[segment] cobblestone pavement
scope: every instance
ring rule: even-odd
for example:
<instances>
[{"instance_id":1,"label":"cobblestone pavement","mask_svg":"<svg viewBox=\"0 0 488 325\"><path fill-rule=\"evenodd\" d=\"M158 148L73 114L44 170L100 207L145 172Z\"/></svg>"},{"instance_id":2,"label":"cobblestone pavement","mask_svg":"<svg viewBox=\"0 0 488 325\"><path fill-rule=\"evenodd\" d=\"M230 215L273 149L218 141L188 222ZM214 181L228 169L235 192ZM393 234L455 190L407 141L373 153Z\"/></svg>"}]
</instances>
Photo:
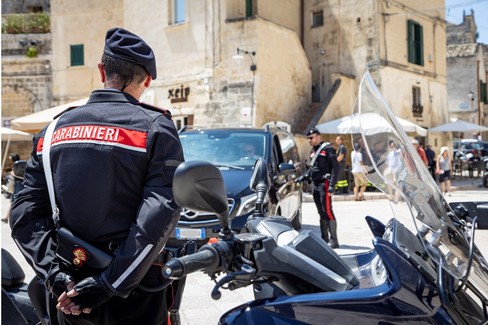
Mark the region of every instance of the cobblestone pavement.
<instances>
[{"instance_id":1,"label":"cobblestone pavement","mask_svg":"<svg viewBox=\"0 0 488 325\"><path fill-rule=\"evenodd\" d=\"M333 204L334 212L338 220L338 235L341 247L335 251L340 254L347 254L367 250L372 248L371 242L372 238L364 220L365 215L370 215L386 223L395 213L398 218L407 222L412 219L403 201L391 206L381 193L366 193L366 201L354 202L349 200L347 195L336 195ZM208 276L201 273L189 275L181 308L181 315L182 323L187 325L200 324L217 324L219 318L223 313L240 304L253 299L251 288L245 288L234 291L222 290L222 299L215 301L210 296L213 285ZM480 187L481 179L463 179L461 183L454 181L452 195L446 198L449 202L468 201L488 201L488 189ZM1 223L1 246L11 252L22 266L26 274L26 279L31 280L33 272L21 255L10 236L10 230L7 224ZM318 216L314 204L306 196L302 206L303 222L303 230L309 229L320 234ZM488 257L488 230L478 229L476 233L475 240L480 250ZM2 216L4 216L10 203L2 195Z\"/></svg>"}]
</instances>

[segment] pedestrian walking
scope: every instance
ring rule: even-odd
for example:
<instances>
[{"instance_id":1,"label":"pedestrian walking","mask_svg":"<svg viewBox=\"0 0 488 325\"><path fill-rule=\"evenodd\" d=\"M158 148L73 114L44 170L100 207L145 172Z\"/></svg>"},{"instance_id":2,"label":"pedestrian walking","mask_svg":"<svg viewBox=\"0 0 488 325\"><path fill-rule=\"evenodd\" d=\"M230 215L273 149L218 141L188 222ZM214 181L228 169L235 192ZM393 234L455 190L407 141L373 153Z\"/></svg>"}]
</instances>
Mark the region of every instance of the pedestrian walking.
<instances>
[{"instance_id":1,"label":"pedestrian walking","mask_svg":"<svg viewBox=\"0 0 488 325\"><path fill-rule=\"evenodd\" d=\"M352 173L354 178L354 201L364 201L364 193L367 187L367 180L364 171L363 157L361 151L361 147L359 143L354 143L354 151L351 152Z\"/></svg>"},{"instance_id":2,"label":"pedestrian walking","mask_svg":"<svg viewBox=\"0 0 488 325\"><path fill-rule=\"evenodd\" d=\"M48 291L57 298L58 315L65 324L167 324L167 311L161 266L161 253L180 216L180 208L175 204L172 194L172 180L176 168L184 159L177 131L168 111L139 102L139 98L157 76L156 61L153 51L142 38L122 28L112 28L106 34L104 51L98 67L104 88L93 91L86 105L67 110L47 128L35 136L33 152L26 168L25 189L20 192L12 207L11 214L12 236ZM66 243L62 234L71 233L75 246ZM104 257L103 264L94 259L95 255ZM104 266L107 260L106 255L112 259Z\"/></svg>"},{"instance_id":3,"label":"pedestrian walking","mask_svg":"<svg viewBox=\"0 0 488 325\"><path fill-rule=\"evenodd\" d=\"M329 243L332 248L339 248L339 243L337 236L337 222L332 207L332 196L334 192L336 182L339 175L340 166L335 153L335 149L328 143L323 143L320 132L316 128L312 128L306 134L308 141L312 148L310 155L310 168L309 177L313 184L313 196L316 207L320 216L320 226L322 238Z\"/></svg>"},{"instance_id":4,"label":"pedestrian walking","mask_svg":"<svg viewBox=\"0 0 488 325\"><path fill-rule=\"evenodd\" d=\"M450 197L451 178L452 162L449 154L449 150L447 146L443 146L440 150L440 154L437 158L437 167L436 171L440 185L441 192Z\"/></svg>"},{"instance_id":5,"label":"pedestrian walking","mask_svg":"<svg viewBox=\"0 0 488 325\"><path fill-rule=\"evenodd\" d=\"M424 163L426 167L427 166L428 168L428 162L427 157L425 151L422 147L420 147L418 140L414 139L413 141L412 139L412 143L417 152Z\"/></svg>"},{"instance_id":6,"label":"pedestrian walking","mask_svg":"<svg viewBox=\"0 0 488 325\"><path fill-rule=\"evenodd\" d=\"M387 165L385 172L385 176L389 181L388 187L389 193L389 197L393 202L397 202L400 198L400 192L396 190L394 184L396 184L398 177L402 170L404 166L402 159L402 155L401 151L398 146L394 140L389 140L389 151L386 157Z\"/></svg>"}]
</instances>

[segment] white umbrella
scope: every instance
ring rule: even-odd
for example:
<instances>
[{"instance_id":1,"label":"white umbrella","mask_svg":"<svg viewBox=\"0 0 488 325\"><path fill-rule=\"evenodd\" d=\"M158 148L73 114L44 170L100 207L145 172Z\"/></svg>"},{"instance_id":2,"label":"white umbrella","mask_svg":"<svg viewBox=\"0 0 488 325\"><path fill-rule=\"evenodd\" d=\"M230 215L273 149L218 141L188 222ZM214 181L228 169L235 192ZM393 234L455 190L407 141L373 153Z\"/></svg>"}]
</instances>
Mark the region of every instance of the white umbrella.
<instances>
[{"instance_id":1,"label":"white umbrella","mask_svg":"<svg viewBox=\"0 0 488 325\"><path fill-rule=\"evenodd\" d=\"M4 165L5 166L7 155L6 153L8 152L11 140L12 141L31 141L33 137L33 135L25 132L9 129L11 128L1 127L1 140L6 142L1 167L3 172Z\"/></svg>"},{"instance_id":2,"label":"white umbrella","mask_svg":"<svg viewBox=\"0 0 488 325\"><path fill-rule=\"evenodd\" d=\"M359 117L357 113L356 114L347 116L341 118L317 125L316 127L321 133L330 134L349 134L360 133L359 122ZM391 132L390 125L385 119L385 118L375 113L363 113L361 116L361 127L366 132L371 131L372 133ZM427 130L410 121L396 117L405 132L416 132L419 136L427 136Z\"/></svg>"},{"instance_id":3,"label":"white umbrella","mask_svg":"<svg viewBox=\"0 0 488 325\"><path fill-rule=\"evenodd\" d=\"M4 127L1 127L1 140L4 141L28 141L32 140L33 135L28 133Z\"/></svg>"},{"instance_id":4,"label":"white umbrella","mask_svg":"<svg viewBox=\"0 0 488 325\"><path fill-rule=\"evenodd\" d=\"M429 129L430 132L471 132L488 131L488 127L486 127L475 124L460 120L456 120L455 122L452 122L440 125Z\"/></svg>"},{"instance_id":5,"label":"white umbrella","mask_svg":"<svg viewBox=\"0 0 488 325\"><path fill-rule=\"evenodd\" d=\"M18 118L12 120L11 123L12 128L18 130L34 133L36 133L40 131L52 121L53 121L54 117L70 107L84 105L88 101L88 97L69 103L60 105L28 115Z\"/></svg>"}]
</instances>

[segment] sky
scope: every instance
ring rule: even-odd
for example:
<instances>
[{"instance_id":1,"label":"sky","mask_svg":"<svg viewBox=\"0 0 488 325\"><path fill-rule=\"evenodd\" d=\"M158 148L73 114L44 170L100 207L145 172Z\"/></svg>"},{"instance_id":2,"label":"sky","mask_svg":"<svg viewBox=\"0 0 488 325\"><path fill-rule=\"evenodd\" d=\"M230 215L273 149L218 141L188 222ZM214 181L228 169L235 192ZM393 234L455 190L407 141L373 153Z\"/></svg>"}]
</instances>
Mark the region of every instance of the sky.
<instances>
[{"instance_id":1,"label":"sky","mask_svg":"<svg viewBox=\"0 0 488 325\"><path fill-rule=\"evenodd\" d=\"M478 33L479 37L477 41L479 43L483 43L488 45L488 0L445 0L446 14L446 20L452 23L457 24L462 23L463 17L463 10L465 10L466 14L470 14L472 8L474 11L474 15Z\"/></svg>"}]
</instances>

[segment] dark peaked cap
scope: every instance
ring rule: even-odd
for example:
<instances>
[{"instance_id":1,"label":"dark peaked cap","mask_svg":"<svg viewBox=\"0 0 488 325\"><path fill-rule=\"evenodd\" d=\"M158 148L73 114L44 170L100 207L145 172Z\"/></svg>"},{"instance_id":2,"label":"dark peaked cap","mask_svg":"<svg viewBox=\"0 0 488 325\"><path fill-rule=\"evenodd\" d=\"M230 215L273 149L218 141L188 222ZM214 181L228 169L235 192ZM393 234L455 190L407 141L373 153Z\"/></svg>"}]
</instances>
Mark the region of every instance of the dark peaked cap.
<instances>
[{"instance_id":1,"label":"dark peaked cap","mask_svg":"<svg viewBox=\"0 0 488 325\"><path fill-rule=\"evenodd\" d=\"M314 127L313 128L309 130L306 134L307 137L312 136L310 135L316 134L320 135L320 133L318 129Z\"/></svg>"},{"instance_id":2,"label":"dark peaked cap","mask_svg":"<svg viewBox=\"0 0 488 325\"><path fill-rule=\"evenodd\" d=\"M152 79L156 79L157 75L156 65L154 53L144 40L138 36L122 28L113 28L108 30L106 35L104 53L112 57L124 60L143 66L147 71L151 75Z\"/></svg>"}]
</instances>

